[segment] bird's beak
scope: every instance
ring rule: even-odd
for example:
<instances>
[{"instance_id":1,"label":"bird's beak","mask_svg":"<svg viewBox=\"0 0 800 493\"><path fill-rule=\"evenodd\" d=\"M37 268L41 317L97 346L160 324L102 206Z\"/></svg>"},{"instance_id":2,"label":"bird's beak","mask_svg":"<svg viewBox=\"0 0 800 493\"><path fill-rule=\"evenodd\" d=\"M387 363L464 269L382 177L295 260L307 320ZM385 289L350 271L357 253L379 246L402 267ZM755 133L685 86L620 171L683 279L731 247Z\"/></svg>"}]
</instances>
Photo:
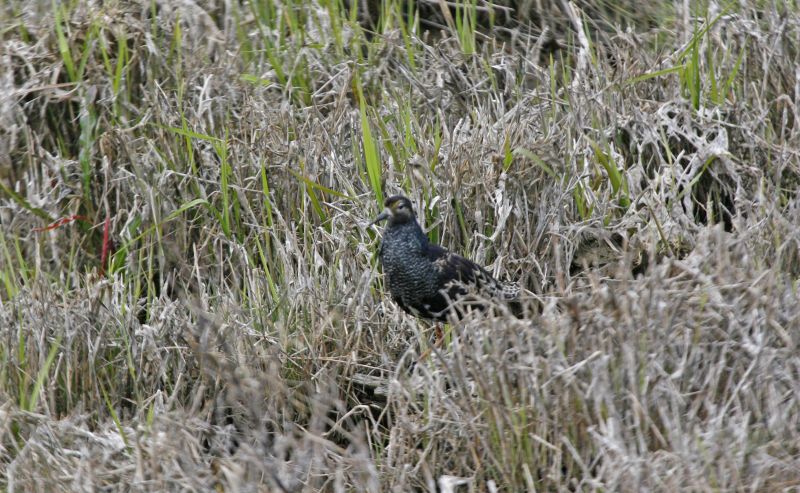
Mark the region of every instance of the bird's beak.
<instances>
[{"instance_id":1,"label":"bird's beak","mask_svg":"<svg viewBox=\"0 0 800 493\"><path fill-rule=\"evenodd\" d=\"M391 214L390 213L387 209L380 213L367 227L369 227L389 218Z\"/></svg>"}]
</instances>

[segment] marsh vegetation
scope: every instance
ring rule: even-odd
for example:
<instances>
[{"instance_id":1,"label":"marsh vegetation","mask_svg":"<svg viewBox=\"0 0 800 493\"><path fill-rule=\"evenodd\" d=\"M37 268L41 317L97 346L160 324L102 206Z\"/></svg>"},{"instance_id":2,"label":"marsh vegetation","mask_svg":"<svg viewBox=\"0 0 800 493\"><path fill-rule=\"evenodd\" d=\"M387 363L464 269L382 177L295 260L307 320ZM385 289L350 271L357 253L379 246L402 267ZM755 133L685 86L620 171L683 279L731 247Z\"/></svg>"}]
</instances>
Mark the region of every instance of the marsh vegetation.
<instances>
[{"instance_id":1,"label":"marsh vegetation","mask_svg":"<svg viewBox=\"0 0 800 493\"><path fill-rule=\"evenodd\" d=\"M376 1L5 1L0 6L0 489L6 491L782 491L800 488L800 18L796 2ZM524 290L524 319L496 309L444 327L448 345L431 349L432 326L405 314L386 294L376 256L380 230L366 227L387 195L409 195L430 239L485 266L497 279L517 281Z\"/></svg>"}]
</instances>

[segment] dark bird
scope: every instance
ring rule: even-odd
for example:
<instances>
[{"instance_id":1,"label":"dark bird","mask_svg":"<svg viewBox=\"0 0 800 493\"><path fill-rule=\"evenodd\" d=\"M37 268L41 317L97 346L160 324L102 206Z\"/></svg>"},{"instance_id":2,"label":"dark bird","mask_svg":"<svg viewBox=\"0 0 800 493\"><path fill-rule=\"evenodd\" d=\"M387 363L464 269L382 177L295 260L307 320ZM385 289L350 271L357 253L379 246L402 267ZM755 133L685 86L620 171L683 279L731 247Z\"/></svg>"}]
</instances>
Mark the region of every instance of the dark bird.
<instances>
[{"instance_id":1,"label":"dark bird","mask_svg":"<svg viewBox=\"0 0 800 493\"><path fill-rule=\"evenodd\" d=\"M418 223L410 199L397 195L385 199L385 208L369 226L387 219L379 254L388 289L393 299L403 310L416 316L447 322L449 314L459 318L472 309L485 310L488 298L514 305L514 311L518 311L519 305L515 301L519 295L519 286L499 282L486 270L473 262L438 245L430 243Z\"/></svg>"}]
</instances>

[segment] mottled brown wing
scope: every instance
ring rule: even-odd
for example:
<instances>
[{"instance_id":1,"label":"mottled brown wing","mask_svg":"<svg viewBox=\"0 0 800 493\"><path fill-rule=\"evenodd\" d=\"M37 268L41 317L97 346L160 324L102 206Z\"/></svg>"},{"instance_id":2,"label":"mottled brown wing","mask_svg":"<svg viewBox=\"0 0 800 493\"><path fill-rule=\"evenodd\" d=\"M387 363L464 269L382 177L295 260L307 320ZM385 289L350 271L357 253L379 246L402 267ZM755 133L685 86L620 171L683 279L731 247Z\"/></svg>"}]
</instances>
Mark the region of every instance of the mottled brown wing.
<instances>
[{"instance_id":1,"label":"mottled brown wing","mask_svg":"<svg viewBox=\"0 0 800 493\"><path fill-rule=\"evenodd\" d=\"M499 282L486 270L472 261L436 245L430 245L427 254L437 271L441 293L441 297L431 304L432 311L438 308L445 310L451 302L458 300L470 291L482 296L506 300L511 299L516 296L513 289ZM484 309L483 304L476 299L466 304L472 308Z\"/></svg>"}]
</instances>

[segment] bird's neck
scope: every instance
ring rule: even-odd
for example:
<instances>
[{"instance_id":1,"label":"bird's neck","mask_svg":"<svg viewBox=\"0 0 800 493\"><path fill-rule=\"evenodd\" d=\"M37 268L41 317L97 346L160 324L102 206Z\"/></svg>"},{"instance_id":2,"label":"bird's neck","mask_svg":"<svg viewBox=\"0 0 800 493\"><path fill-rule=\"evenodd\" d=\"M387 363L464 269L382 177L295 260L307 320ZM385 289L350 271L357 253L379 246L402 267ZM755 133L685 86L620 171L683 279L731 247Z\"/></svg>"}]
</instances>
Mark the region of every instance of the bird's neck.
<instances>
[{"instance_id":1,"label":"bird's neck","mask_svg":"<svg viewBox=\"0 0 800 493\"><path fill-rule=\"evenodd\" d=\"M386 231L387 239L402 239L405 241L413 241L420 247L425 247L428 243L428 238L424 233L416 220L411 220L401 223L390 224Z\"/></svg>"}]
</instances>

